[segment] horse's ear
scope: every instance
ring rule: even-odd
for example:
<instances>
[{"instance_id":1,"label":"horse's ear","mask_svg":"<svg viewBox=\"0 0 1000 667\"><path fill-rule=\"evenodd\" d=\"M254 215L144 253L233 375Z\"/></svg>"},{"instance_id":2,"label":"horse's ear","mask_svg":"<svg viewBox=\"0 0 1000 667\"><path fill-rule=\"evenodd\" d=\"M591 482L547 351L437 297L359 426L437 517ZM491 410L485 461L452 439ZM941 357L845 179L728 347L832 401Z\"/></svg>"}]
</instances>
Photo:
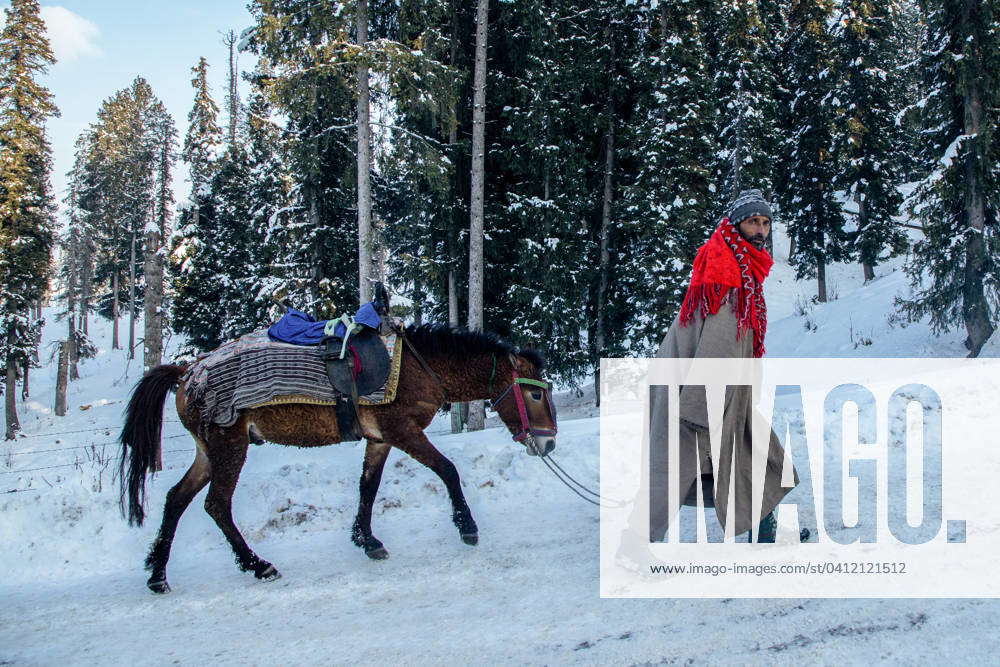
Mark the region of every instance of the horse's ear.
<instances>
[{"instance_id":1,"label":"horse's ear","mask_svg":"<svg viewBox=\"0 0 1000 667\"><path fill-rule=\"evenodd\" d=\"M545 367L545 359L537 350L530 348L520 349L517 352L520 357L534 366L535 371L541 373Z\"/></svg>"}]
</instances>

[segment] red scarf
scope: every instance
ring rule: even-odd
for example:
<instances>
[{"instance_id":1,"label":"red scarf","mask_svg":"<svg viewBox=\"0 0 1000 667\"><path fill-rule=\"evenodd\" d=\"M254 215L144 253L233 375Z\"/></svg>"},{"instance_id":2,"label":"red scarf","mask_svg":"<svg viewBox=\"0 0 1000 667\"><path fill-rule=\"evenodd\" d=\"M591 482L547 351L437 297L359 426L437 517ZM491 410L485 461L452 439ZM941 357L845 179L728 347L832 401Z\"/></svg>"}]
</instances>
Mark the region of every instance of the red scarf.
<instances>
[{"instance_id":1,"label":"red scarf","mask_svg":"<svg viewBox=\"0 0 1000 667\"><path fill-rule=\"evenodd\" d=\"M748 329L752 329L754 334L753 356L760 358L765 354L764 341L767 326L766 307L763 291L763 283L774 262L766 250L758 250L743 237L727 218L723 218L709 240L700 248L694 261L691 281L681 308L680 319L681 326L686 326L692 322L696 312L700 312L703 318L716 313L729 296L731 290L736 290L733 309L737 316L737 338Z\"/></svg>"}]
</instances>

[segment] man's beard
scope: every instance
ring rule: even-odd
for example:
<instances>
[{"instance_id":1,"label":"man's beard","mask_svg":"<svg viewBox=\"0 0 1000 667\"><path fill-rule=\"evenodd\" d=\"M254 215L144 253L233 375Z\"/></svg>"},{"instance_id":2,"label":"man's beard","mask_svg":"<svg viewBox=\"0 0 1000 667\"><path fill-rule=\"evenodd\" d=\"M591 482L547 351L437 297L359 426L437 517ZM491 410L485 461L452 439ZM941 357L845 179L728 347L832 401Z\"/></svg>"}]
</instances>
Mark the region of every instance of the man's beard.
<instances>
[{"instance_id":1,"label":"man's beard","mask_svg":"<svg viewBox=\"0 0 1000 667\"><path fill-rule=\"evenodd\" d=\"M766 243L766 237L762 235L748 236L741 233L741 236L749 243L754 246L758 250L764 250Z\"/></svg>"}]
</instances>

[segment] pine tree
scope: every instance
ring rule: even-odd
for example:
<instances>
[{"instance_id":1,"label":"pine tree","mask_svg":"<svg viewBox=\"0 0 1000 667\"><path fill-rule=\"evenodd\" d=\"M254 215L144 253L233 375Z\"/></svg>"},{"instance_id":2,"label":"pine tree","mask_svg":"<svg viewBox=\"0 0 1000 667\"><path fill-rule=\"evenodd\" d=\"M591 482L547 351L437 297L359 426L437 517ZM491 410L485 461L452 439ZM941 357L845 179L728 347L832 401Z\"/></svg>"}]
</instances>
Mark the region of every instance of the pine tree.
<instances>
[{"instance_id":1,"label":"pine tree","mask_svg":"<svg viewBox=\"0 0 1000 667\"><path fill-rule=\"evenodd\" d=\"M250 8L257 21L250 45L271 71L261 82L270 102L284 118L281 146L285 163L295 184L291 203L282 214L284 222L271 237L283 253L275 258L272 276L278 295L319 317L332 317L352 309L358 300L357 269L355 102L356 74L346 54L354 47L344 37L350 34L351 13L335 0L293 0L278 3L272 0L255 0Z\"/></svg>"},{"instance_id":2,"label":"pine tree","mask_svg":"<svg viewBox=\"0 0 1000 667\"><path fill-rule=\"evenodd\" d=\"M881 261L905 252L907 245L906 236L894 220L903 199L897 187L902 183L900 154L905 148L905 137L896 120L904 106L905 79L897 74L901 59L899 49L893 37L899 29L899 7L897 3L871 0L845 0L836 33L841 65L834 101L839 118L834 150L842 162L834 184L857 204L857 231L851 236L854 253L862 263L866 282L874 278L874 267Z\"/></svg>"},{"instance_id":3,"label":"pine tree","mask_svg":"<svg viewBox=\"0 0 1000 667\"><path fill-rule=\"evenodd\" d=\"M91 160L94 150L94 131L90 129L80 134L76 140L73 167L69 173L69 192L65 200L68 220L64 243L67 248L67 257L63 270L65 280L76 285L74 303L77 315L75 327L81 336L89 333L89 315L93 308L97 229L96 219L99 214L99 188L96 183L95 165Z\"/></svg>"},{"instance_id":4,"label":"pine tree","mask_svg":"<svg viewBox=\"0 0 1000 667\"><path fill-rule=\"evenodd\" d=\"M192 191L192 199L197 213L198 204L207 189L215 170L215 164L223 142L222 130L218 123L219 108L211 95L207 79L208 61L202 56L191 71L195 75L190 82L195 90L194 102L188 117L188 127L181 156L189 166Z\"/></svg>"},{"instance_id":5,"label":"pine tree","mask_svg":"<svg viewBox=\"0 0 1000 667\"><path fill-rule=\"evenodd\" d=\"M190 206L182 211L180 223L171 244L171 252L174 298L172 305L172 317L175 330L188 335L187 345L194 351L211 350L221 343L224 322L218 311L220 276L225 273L216 236L222 227L216 212L217 198L212 186L220 167L223 133L218 123L219 108L211 95L207 78L208 62L202 56L191 71L194 76L191 81L195 94L181 156L188 165L191 183Z\"/></svg>"},{"instance_id":6,"label":"pine tree","mask_svg":"<svg viewBox=\"0 0 1000 667\"><path fill-rule=\"evenodd\" d=\"M271 120L272 109L262 91L256 86L248 101L242 143L247 146L246 156L248 173L243 196L246 209L247 231L251 244L246 265L240 273L235 299L231 308L235 315L227 324L224 334L226 338L236 337L267 323L273 303L270 297L280 289L279 278L273 270L275 259L281 255L281 249L273 242L279 235L274 232L282 225L286 211L290 203L291 179L281 153L279 131Z\"/></svg>"},{"instance_id":7,"label":"pine tree","mask_svg":"<svg viewBox=\"0 0 1000 667\"><path fill-rule=\"evenodd\" d=\"M897 156L900 162L899 171L906 182L914 182L922 177L919 157L920 149L920 119L912 104L923 98L921 82L921 49L926 40L926 30L921 11L915 0L902 0L897 22L898 60L897 69L903 98L907 103L896 118L902 138L902 147Z\"/></svg>"},{"instance_id":8,"label":"pine tree","mask_svg":"<svg viewBox=\"0 0 1000 667\"><path fill-rule=\"evenodd\" d=\"M139 266L145 263L143 243L147 223L155 224L157 174L161 163L162 133L166 111L144 77L137 77L128 88L119 91L102 105L95 128L94 152L91 157L99 174L99 242L103 250L99 278L111 278L111 315L115 321L113 346L117 341L117 321L124 289L127 295L129 326L128 358L134 358L136 325L145 285Z\"/></svg>"},{"instance_id":9,"label":"pine tree","mask_svg":"<svg viewBox=\"0 0 1000 667\"><path fill-rule=\"evenodd\" d=\"M793 0L789 14L789 41L786 53L785 81L794 98L784 112L788 135L783 144L780 158L786 171L779 195L782 215L795 246L790 260L796 268L796 277L816 276L818 280L817 298L821 303L827 300L825 269L828 264L848 259L851 251L842 206L832 185L837 174L837 163L834 152L835 92L837 62L829 25L833 8L833 0Z\"/></svg>"},{"instance_id":10,"label":"pine tree","mask_svg":"<svg viewBox=\"0 0 1000 667\"><path fill-rule=\"evenodd\" d=\"M487 285L496 298L488 299L487 318L489 328L499 328L521 345L545 349L548 375L572 383L591 369L591 356L584 333L588 327L588 300L595 267L580 258L591 255L594 247L588 221L603 210L606 149L594 160L590 150L604 138L606 129L593 122L595 116L607 118L607 98L592 99L586 66L598 46L578 39L588 18L578 17L580 4L537 1L505 6L495 38L497 66L504 68L502 76L497 76L489 109L501 119L503 131L493 134L489 154L495 156L488 167L500 192L491 208Z\"/></svg>"},{"instance_id":11,"label":"pine tree","mask_svg":"<svg viewBox=\"0 0 1000 667\"><path fill-rule=\"evenodd\" d=\"M468 102L472 98L464 93L471 83L465 44L475 6L451 0L403 3L398 14L399 30L394 37L401 45L420 50L421 57L406 68L397 68L399 81L392 96L397 109L394 124L403 130L381 151L374 203L377 217L384 221L383 239L389 252L390 282L397 291L411 298L413 320L448 321L453 310L455 324L459 324L459 304L466 301L465 277L469 266L461 237L467 239L469 188L468 136L471 132Z\"/></svg>"},{"instance_id":12,"label":"pine tree","mask_svg":"<svg viewBox=\"0 0 1000 667\"><path fill-rule=\"evenodd\" d=\"M774 121L776 116L775 83L768 63L774 38L761 18L758 0L733 0L722 4L719 15L723 30L721 36L714 93L719 109L718 120L721 157L718 181L721 185L716 195L713 213L721 215L723 207L745 189L756 188L765 193L773 193L772 170L776 146Z\"/></svg>"},{"instance_id":13,"label":"pine tree","mask_svg":"<svg viewBox=\"0 0 1000 667\"><path fill-rule=\"evenodd\" d=\"M718 195L712 172L718 150L711 131L715 121L710 79L707 73L708 57L694 2L661 3L650 14L652 40L642 56L641 71L652 84L637 106L638 117L628 138L637 174L625 196L624 212L633 235L626 245L629 254L628 269L622 274L618 301L627 301L629 309L622 321L629 337L616 351L626 354L632 346L648 352L657 344L675 316L684 293L694 251L711 230Z\"/></svg>"},{"instance_id":14,"label":"pine tree","mask_svg":"<svg viewBox=\"0 0 1000 667\"><path fill-rule=\"evenodd\" d=\"M1000 79L1000 10L995 2L974 2L970 0L927 0L924 4L928 38L922 60L926 95L917 106L923 124L921 157L929 172L916 188L907 205L910 212L922 225L925 237L915 244L907 269L915 291L911 298L900 302L904 314L912 321L929 315L932 327L939 332L964 324L967 334L965 346L975 358L996 327L1000 247L997 232L1000 205Z\"/></svg>"},{"instance_id":15,"label":"pine tree","mask_svg":"<svg viewBox=\"0 0 1000 667\"><path fill-rule=\"evenodd\" d=\"M4 155L0 163L0 355L6 366L6 439L12 439L20 428L14 398L17 369L31 358L37 343L27 314L29 307L41 298L47 286L50 252L53 241L53 207L48 180L51 167L51 153L45 131L45 120L58 114L50 92L37 81L55 61L46 34L37 0L14 0L5 11L6 22L0 34L0 154Z\"/></svg>"},{"instance_id":16,"label":"pine tree","mask_svg":"<svg viewBox=\"0 0 1000 667\"><path fill-rule=\"evenodd\" d=\"M94 252L95 248L93 230L90 225L89 212L85 209L81 200L81 193L86 187L85 134L78 139L74 165L68 175L69 191L64 200L66 207L66 224L60 242L62 250L62 261L59 276L63 284L66 303L67 339L70 343L69 380L79 379L77 362L92 355L93 347L86 334L92 287Z\"/></svg>"}]
</instances>

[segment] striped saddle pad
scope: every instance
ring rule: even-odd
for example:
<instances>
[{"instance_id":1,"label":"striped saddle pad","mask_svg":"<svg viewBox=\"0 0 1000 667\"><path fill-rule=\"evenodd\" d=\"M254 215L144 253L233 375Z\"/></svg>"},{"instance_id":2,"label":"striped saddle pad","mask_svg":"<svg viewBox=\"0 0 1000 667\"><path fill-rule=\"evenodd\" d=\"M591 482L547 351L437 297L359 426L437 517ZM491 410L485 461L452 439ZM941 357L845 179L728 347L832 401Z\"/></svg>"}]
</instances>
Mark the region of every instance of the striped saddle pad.
<instances>
[{"instance_id":1,"label":"striped saddle pad","mask_svg":"<svg viewBox=\"0 0 1000 667\"><path fill-rule=\"evenodd\" d=\"M270 405L293 403L336 405L339 395L331 386L319 347L288 344L270 340L265 329L244 336L198 358L182 378L190 406L201 411L201 424L213 423L225 427L236 423L241 410ZM390 371L385 386L360 398L360 405L384 405L395 399L401 362L402 346L394 334L382 338L390 357Z\"/></svg>"}]
</instances>

